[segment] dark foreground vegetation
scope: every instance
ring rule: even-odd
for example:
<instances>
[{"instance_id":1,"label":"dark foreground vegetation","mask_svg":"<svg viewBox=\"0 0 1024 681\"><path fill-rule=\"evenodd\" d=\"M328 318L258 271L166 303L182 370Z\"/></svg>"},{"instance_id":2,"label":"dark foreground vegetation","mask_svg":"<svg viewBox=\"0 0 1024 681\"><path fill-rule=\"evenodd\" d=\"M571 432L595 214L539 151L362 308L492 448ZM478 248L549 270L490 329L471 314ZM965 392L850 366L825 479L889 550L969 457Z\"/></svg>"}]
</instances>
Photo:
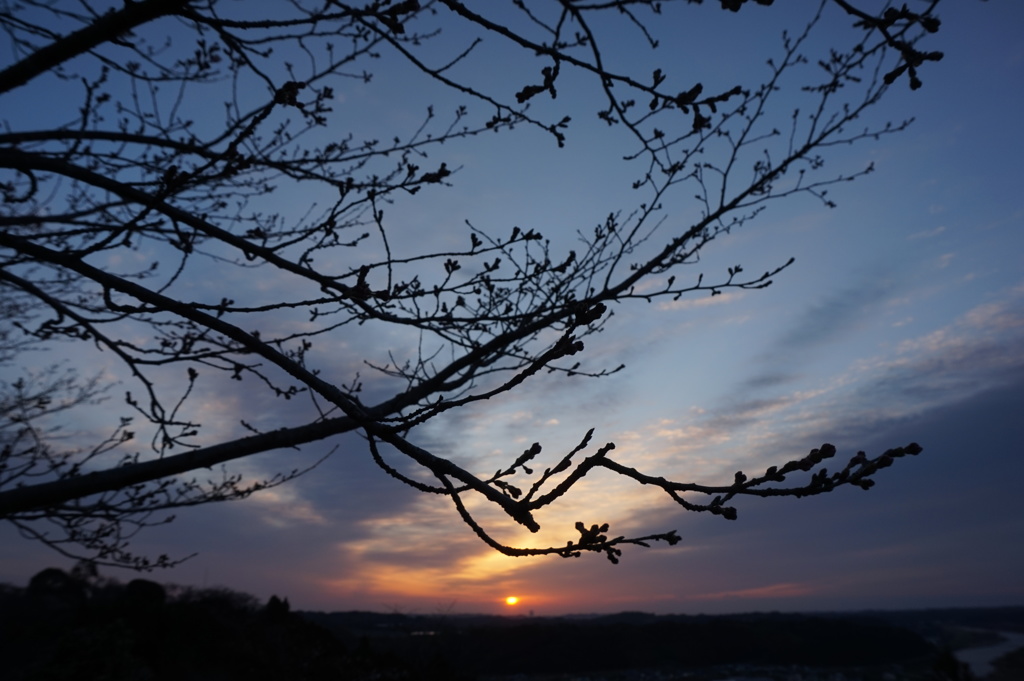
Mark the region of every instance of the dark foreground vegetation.
<instances>
[{"instance_id":1,"label":"dark foreground vegetation","mask_svg":"<svg viewBox=\"0 0 1024 681\"><path fill-rule=\"evenodd\" d=\"M141 578L124 583L101 578L81 565L70 573L51 568L38 573L25 588L0 586L0 653L6 680L104 679L109 680L340 679L687 679L693 681L731 678L939 680L973 679L950 655L948 646L977 644L978 629L1024 632L1024 608L812 615L770 613L723 616L657 616L641 613L578 617L432 616L359 612L325 613L291 611L287 600L274 596L266 603L226 588L198 589L162 585ZM1004 657L997 679L1023 678L1020 652Z\"/></svg>"}]
</instances>

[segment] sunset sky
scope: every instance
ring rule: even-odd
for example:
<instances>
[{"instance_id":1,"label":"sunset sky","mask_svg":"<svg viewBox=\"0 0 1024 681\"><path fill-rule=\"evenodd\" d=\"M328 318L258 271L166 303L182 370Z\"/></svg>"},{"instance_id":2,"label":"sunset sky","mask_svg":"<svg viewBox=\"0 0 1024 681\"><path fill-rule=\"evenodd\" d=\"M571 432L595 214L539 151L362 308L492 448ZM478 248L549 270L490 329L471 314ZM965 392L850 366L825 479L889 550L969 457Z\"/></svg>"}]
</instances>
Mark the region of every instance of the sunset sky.
<instances>
[{"instance_id":1,"label":"sunset sky","mask_svg":"<svg viewBox=\"0 0 1024 681\"><path fill-rule=\"evenodd\" d=\"M1024 2L948 0L940 4L941 30L929 43L946 57L922 69L923 88L912 93L902 80L871 115L882 121L917 118L906 132L834 151L827 159L836 172L855 172L873 161L876 172L831 190L832 211L807 196L778 202L747 227L715 242L701 260L701 271L717 274L738 263L757 273L797 259L768 289L618 306L606 330L586 342L589 361L627 370L600 380L542 376L510 395L424 426L412 440L480 472L492 471L538 441L553 462L595 428L594 443L615 442L615 459L648 473L706 483L728 483L737 469L753 475L831 441L843 463L860 449L872 455L916 440L925 452L879 473L874 490L845 489L805 500L740 499L738 521L685 512L662 494L606 473L593 475L540 519L540 536L513 525L495 533L513 545L565 543L576 521L611 524L611 534L677 530L683 541L675 547L627 548L618 566L601 556L509 558L490 550L458 518L449 500L411 491L377 469L355 435L309 446L300 460L309 462L338 444L339 450L311 474L242 502L187 509L172 524L146 531L133 545L141 552L196 556L152 579L198 586L226 586L260 596L286 595L295 609L547 614L632 610L683 613L1023 605L1024 595L1024 166ZM578 229L589 230L611 211L630 208L635 169L619 161L630 140L594 119L594 92L570 81L555 103L575 117L564 150L530 128L478 138L442 150L455 172L450 184L387 208L399 248L465 237L465 219L488 232L506 235L514 225L539 230L565 252ZM671 75L730 86L737 77L753 82L784 27L798 28L814 2L725 13L712 3L669 11L650 27L663 43L654 56ZM336 114L341 119L388 131L416 126L425 104L450 98L385 61L376 80L338 88ZM42 568L72 563L0 525L0 581L21 585ZM203 403L204 421L226 428L278 403L240 392ZM294 466L290 455L270 453L234 468L255 475ZM688 224L688 193L667 200L667 224ZM346 353L389 348L387 337L340 341ZM500 78L507 67L498 57L474 61L475 76ZM819 44L851 23L832 8ZM231 287L212 272L206 288ZM438 51L463 42L443 34ZM11 59L0 37L0 68ZM777 118L785 126L790 112L783 104Z\"/></svg>"}]
</instances>

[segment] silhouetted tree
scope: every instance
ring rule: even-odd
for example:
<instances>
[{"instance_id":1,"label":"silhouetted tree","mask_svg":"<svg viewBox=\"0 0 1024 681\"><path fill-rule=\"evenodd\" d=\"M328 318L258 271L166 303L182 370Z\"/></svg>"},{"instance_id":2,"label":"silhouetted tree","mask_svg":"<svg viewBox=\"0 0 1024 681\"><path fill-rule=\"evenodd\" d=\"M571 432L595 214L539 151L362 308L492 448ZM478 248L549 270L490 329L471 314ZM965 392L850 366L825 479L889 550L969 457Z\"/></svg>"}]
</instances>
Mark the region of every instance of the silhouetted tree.
<instances>
[{"instance_id":1,"label":"silhouetted tree","mask_svg":"<svg viewBox=\"0 0 1024 681\"><path fill-rule=\"evenodd\" d=\"M31 578L28 587L28 595L39 602L45 608L54 608L65 609L78 607L85 601L87 594L85 584L79 579L58 568L45 568Z\"/></svg>"},{"instance_id":2,"label":"silhouetted tree","mask_svg":"<svg viewBox=\"0 0 1024 681\"><path fill-rule=\"evenodd\" d=\"M133 579L126 584L124 591L124 598L134 607L140 609L151 609L163 606L167 599L166 588L162 585L147 579Z\"/></svg>"},{"instance_id":3,"label":"silhouetted tree","mask_svg":"<svg viewBox=\"0 0 1024 681\"><path fill-rule=\"evenodd\" d=\"M285 618L290 612L290 605L288 599L282 599L273 594L264 607L264 613L270 618L279 620Z\"/></svg>"},{"instance_id":4,"label":"silhouetted tree","mask_svg":"<svg viewBox=\"0 0 1024 681\"><path fill-rule=\"evenodd\" d=\"M818 466L836 453L828 443L784 465L719 486L682 482L635 470L611 458L612 443L591 450L591 432L573 450L542 465L540 444L481 475L422 445L416 429L437 416L528 385L539 371L600 377L619 369L584 364L584 339L609 325L608 305L767 286L789 263L750 276L739 264L719 276L691 275L687 268L714 239L753 219L770 200L808 194L831 206L828 186L860 176L827 174L822 155L833 147L898 132L906 123L865 128L858 120L895 82L920 87L919 68L942 55L919 48L921 37L938 29L934 0L877 12L844 0L827 0L784 39L762 82L717 91L667 65L644 74L620 70L600 37L610 26L655 46L654 24L677 36L675 4L641 0L464 3L458 0L301 0L273 5L196 0L142 0L104 3L6 3L0 22L13 62L0 72L0 306L0 359L10 366L34 349L69 347L83 359L96 347L120 366L130 412L99 445L69 448L46 434L54 419L100 399L96 382L58 373L6 381L0 400L0 515L27 535L70 554L141 567L170 563L131 554L129 537L168 509L242 497L303 473L289 469L268 480L246 482L233 472L211 481L195 473L255 454L282 451L349 432L363 435L369 455L386 473L423 492L445 495L484 542L509 555L602 553L615 562L624 545L679 540L674 531L631 537L610 535L607 524L584 525L563 545L518 548L501 544L473 517L465 499L478 496L534 532L536 511L550 505L596 467L660 489L685 509L734 518L736 496L806 496L848 485L869 488L873 474L919 446L897 447L871 459L861 452L836 473ZM588 79L596 87L595 113L635 145L637 205L578 233L578 248L561 252L532 227L499 236L470 225L458 243L410 248L397 242L383 207L453 182L455 161L437 159L445 143L529 126L543 131L560 147L571 132L570 119L544 103L568 77ZM353 78L369 82L376 63L385 69L410 67L443 92L466 100L447 114L423 103L423 124L384 140L346 126L352 118L333 112L337 86ZM257 392L311 402L305 418L289 410L240 423L244 430L219 440L201 429L195 404L227 388L233 379L241 397ZM358 356L339 364L336 350L370 330L413 340L411 356L367 357L376 381L364 393ZM505 64L487 63L484 78L466 67L491 42L538 64L534 78L512 83ZM824 12L844 12L854 24L819 60L802 55L815 25ZM684 229L667 228L659 215L663 199L677 192L695 193L700 215ZM809 104L798 117L784 104L785 133L769 118L782 89L793 87ZM121 452L144 431L150 451ZM814 470L811 480L783 486L786 475ZM440 57L434 39L442 29L452 56ZM750 11L743 0L721 0L722 9ZM209 271L230 284L202 286ZM325 353L313 346L329 338L333 349Z\"/></svg>"},{"instance_id":5,"label":"silhouetted tree","mask_svg":"<svg viewBox=\"0 0 1024 681\"><path fill-rule=\"evenodd\" d=\"M933 666L932 672L929 678L930 681L975 681L976 677L971 671L970 667L967 663L961 662L949 648L942 648L936 657Z\"/></svg>"},{"instance_id":6,"label":"silhouetted tree","mask_svg":"<svg viewBox=\"0 0 1024 681\"><path fill-rule=\"evenodd\" d=\"M26 595L13 590L0 594L0 653L4 657L4 681L59 679L287 679L318 680L388 678L360 671L364 662L354 658L330 632L286 609L269 618L258 610L254 596L225 589L174 589L170 595L162 585L146 580L133 580L124 586L111 579L90 594L79 588L71 602L55 600L55 594L64 594L76 579L59 569L47 568L32 579ZM393 676L410 678L408 673Z\"/></svg>"}]
</instances>

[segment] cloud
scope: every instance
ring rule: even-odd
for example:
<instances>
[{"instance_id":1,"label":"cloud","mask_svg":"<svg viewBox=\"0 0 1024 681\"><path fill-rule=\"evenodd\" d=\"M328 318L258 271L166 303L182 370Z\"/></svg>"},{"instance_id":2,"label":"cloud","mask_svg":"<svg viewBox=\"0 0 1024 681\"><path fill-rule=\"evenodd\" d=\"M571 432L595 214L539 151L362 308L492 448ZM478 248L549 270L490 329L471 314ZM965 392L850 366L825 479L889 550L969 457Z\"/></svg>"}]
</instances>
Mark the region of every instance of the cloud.
<instances>
[{"instance_id":1,"label":"cloud","mask_svg":"<svg viewBox=\"0 0 1024 681\"><path fill-rule=\"evenodd\" d=\"M731 304L741 300L746 296L745 292L739 291L731 291L719 295L697 294L701 297L684 297L677 300L665 301L658 303L658 309L668 311L680 311L719 305Z\"/></svg>"},{"instance_id":2,"label":"cloud","mask_svg":"<svg viewBox=\"0 0 1024 681\"><path fill-rule=\"evenodd\" d=\"M845 369L814 380L786 371L786 361L797 362L797 355L789 357L781 350L786 343L778 343L758 360L769 365L727 392L717 403L704 405L705 413L681 423L680 428L698 427L705 433L716 433L715 442L724 443L757 442L756 450L747 447L749 461L758 461L757 451L786 451L792 442L814 441L824 432L832 440L849 430L862 432L870 424L880 428L928 409L963 401L982 391L1005 383L1024 369L1024 355L1016 349L1024 346L1024 291L1018 286L1004 290L999 296L964 312L960 317L943 326L895 344L879 346L884 350L876 356L850 360ZM859 315L856 303L837 304L838 310L826 310L827 306L815 305L794 328L801 329L829 320L841 328ZM807 346L827 342L831 331L806 340ZM799 378L802 389L785 389ZM791 329L785 338L794 339L800 335ZM754 391L771 391L759 397Z\"/></svg>"},{"instance_id":3,"label":"cloud","mask_svg":"<svg viewBox=\"0 0 1024 681\"><path fill-rule=\"evenodd\" d=\"M840 438L867 446L864 433L894 427L905 420L975 394L1024 361L1006 348L1021 347L1022 319L1019 303L1009 296L974 307L953 324L904 342L888 353L850 365L848 371L808 390L763 396L731 391L741 396L678 419L658 419L620 434L612 456L647 473L685 476L689 481L712 482L738 468L780 462L805 452L804 442ZM458 593L464 601L486 603L492 593L507 586L531 595L535 603L554 602L550 590L554 574L565 571L563 559L528 562L496 554L459 520L447 499L423 496L380 474L359 437L344 437L341 450L319 470L279 495L259 496L230 515L280 537L290 532L307 564L322 566L281 582L282 589L330 596L334 603L367 603L376 608L390 599L426 603L444 593ZM543 441L546 460L554 461L579 441L571 412L588 417L616 409L616 391L603 381L600 391L540 376L530 382L533 390L491 402L484 408L460 409L414 434L416 442L469 466L496 466L496 452L511 460L533 441ZM735 528L719 518L684 513L660 492L597 472L542 519L544 534L534 537L503 517L481 510L481 518L495 523L502 540L514 545L560 544L570 537L574 520L612 522L614 532L630 533L685 528L685 546L665 554L706 566L696 555L721 556L727 542L736 540ZM764 368L744 383L746 390L783 390L799 376L787 367L818 347L834 342L888 298L892 286L883 279L865 279L861 284L837 291L805 310L760 359ZM739 589L722 588L713 582L673 587L664 575L642 589L644 599L656 592L669 603L812 597L808 579L790 579L781 566L762 586ZM301 417L308 404L268 399L241 404L227 400L211 405L222 412L218 424L252 412ZM762 536L748 534L749 550L773 551L768 540L803 551L799 533L780 540L777 529ZM807 512L783 504L764 514L782 528ZM292 456L285 451L252 461L253 473L274 469ZM745 500L741 505L741 524L772 506L772 501ZM572 572L600 575L607 560L587 555ZM285 575L282 555L260 568ZM634 598L628 590L614 596L623 604ZM254 551L238 545L238 560ZM636 548L624 560L639 561ZM189 548L187 535L174 543ZM220 528L230 534L231 522Z\"/></svg>"},{"instance_id":4,"label":"cloud","mask_svg":"<svg viewBox=\"0 0 1024 681\"><path fill-rule=\"evenodd\" d=\"M890 277L878 275L863 277L854 285L834 291L803 309L785 331L773 341L755 359L758 368L738 385L734 392L743 394L751 390L777 389L798 380L804 372L793 368L806 366L809 358L825 347L843 340L874 314L877 309L888 301L896 289L895 281Z\"/></svg>"},{"instance_id":5,"label":"cloud","mask_svg":"<svg viewBox=\"0 0 1024 681\"><path fill-rule=\"evenodd\" d=\"M882 276L869 276L861 279L856 285L832 292L817 303L805 308L788 331L775 341L762 357L764 361L774 363L785 362L823 345L828 344L845 335L895 290L895 282Z\"/></svg>"},{"instance_id":6,"label":"cloud","mask_svg":"<svg viewBox=\"0 0 1024 681\"><path fill-rule=\"evenodd\" d=\"M701 601L708 600L745 599L786 598L809 595L814 593L818 590L806 584L792 583L781 583L746 589L700 594L688 596L687 600Z\"/></svg>"},{"instance_id":7,"label":"cloud","mask_svg":"<svg viewBox=\"0 0 1024 681\"><path fill-rule=\"evenodd\" d=\"M946 226L940 226L933 229L916 232L907 236L907 240L916 240L933 238L947 231Z\"/></svg>"},{"instance_id":8,"label":"cloud","mask_svg":"<svg viewBox=\"0 0 1024 681\"><path fill-rule=\"evenodd\" d=\"M890 410L899 403L907 406L895 408L898 413L960 401L983 390L1000 385L1024 369L1024 355L1016 350L1024 345L1024 296L1018 288L1011 290L1000 300L975 306L952 323L922 336L902 342L893 354L862 362L856 371L864 375L854 401L864 408L869 404L886 405Z\"/></svg>"},{"instance_id":9,"label":"cloud","mask_svg":"<svg viewBox=\"0 0 1024 681\"><path fill-rule=\"evenodd\" d=\"M505 556L483 543L453 510L450 500L437 497L422 496L406 511L363 521L364 538L337 544L336 550L349 569L345 574L324 580L323 587L332 598L349 599L359 594L360 598L397 599L421 604L436 601L442 594L457 594L462 603L487 603L512 588L526 564L524 559ZM466 495L466 502L482 525L504 544L515 546L541 545L547 540L543 532L538 538L500 514L487 509L485 503ZM536 597L536 589L526 589L519 583L515 592L521 597L528 592Z\"/></svg>"},{"instance_id":10,"label":"cloud","mask_svg":"<svg viewBox=\"0 0 1024 681\"><path fill-rule=\"evenodd\" d=\"M292 527L303 524L326 525L328 522L325 516L316 510L312 501L300 497L297 491L297 486L289 487L285 485L258 492L251 497L250 503L254 511L258 511L262 516L264 522L276 527Z\"/></svg>"},{"instance_id":11,"label":"cloud","mask_svg":"<svg viewBox=\"0 0 1024 681\"><path fill-rule=\"evenodd\" d=\"M769 372L764 372L744 381L744 386L753 390L769 389L784 386L796 380L801 376L797 373Z\"/></svg>"},{"instance_id":12,"label":"cloud","mask_svg":"<svg viewBox=\"0 0 1024 681\"><path fill-rule=\"evenodd\" d=\"M925 457L900 463L895 469L919 470L936 443L976 450L985 439L976 430L983 427L1006 438L1016 407L1024 398L1024 356L1016 349L1024 346L1024 297L1019 287L1006 291L1000 299L974 307L944 327L905 342L876 357L853 362L845 371L805 391L793 391L772 397L731 401L705 408L685 419L656 419L621 440L624 452L612 454L645 472L712 483L740 468L751 474L803 454L812 447L829 441L840 447L839 466L859 448L876 454L887 448L917 440L926 444ZM700 544L705 530L714 533L722 529L666 509L664 500L652 499L649 506L636 506L629 517L632 526L665 530L665 517L674 517L688 528L687 545ZM741 523L747 507L789 507L787 501L739 500ZM937 430L960 427L965 433L938 435ZM930 490L921 490L920 499L929 498ZM851 502L842 506L862 514ZM880 477L883 483L891 476L888 470ZM949 470L950 480L956 480L959 474ZM965 444L977 437L977 447Z\"/></svg>"}]
</instances>

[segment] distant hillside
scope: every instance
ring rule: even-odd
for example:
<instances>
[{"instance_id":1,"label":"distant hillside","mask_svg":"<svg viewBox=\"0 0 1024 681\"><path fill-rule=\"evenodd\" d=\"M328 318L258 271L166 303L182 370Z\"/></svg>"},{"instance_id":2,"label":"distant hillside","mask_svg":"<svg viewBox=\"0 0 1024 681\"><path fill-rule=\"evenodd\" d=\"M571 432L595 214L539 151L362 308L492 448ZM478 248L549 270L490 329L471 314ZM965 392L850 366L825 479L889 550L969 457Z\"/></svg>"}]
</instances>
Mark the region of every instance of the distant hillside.
<instances>
[{"instance_id":1,"label":"distant hillside","mask_svg":"<svg viewBox=\"0 0 1024 681\"><path fill-rule=\"evenodd\" d=\"M397 654L419 654L435 651L448 657L455 666L476 674L493 673L496 667L509 674L581 673L623 669L684 669L733 664L833 668L920 664L935 657L937 649L917 633L873 617L836 615L822 616L767 614L724 616L658 616L633 613L586 618L425 617L363 613L303 613L306 617L332 631L344 641L366 640L376 648L392 650Z\"/></svg>"},{"instance_id":2,"label":"distant hillside","mask_svg":"<svg viewBox=\"0 0 1024 681\"><path fill-rule=\"evenodd\" d=\"M941 608L921 610L867 612L858 614L875 618L899 626L916 631L929 638L941 637L943 633L953 627L1024 633L1024 606L994 608Z\"/></svg>"},{"instance_id":3,"label":"distant hillside","mask_svg":"<svg viewBox=\"0 0 1024 681\"><path fill-rule=\"evenodd\" d=\"M325 629L289 611L288 602L273 596L265 605L248 595L225 589L194 589L166 586L138 578L125 584L50 568L37 574L26 588L0 586L0 677L5 681L337 681L344 679L401 679L424 678L409 675L399 664L373 656L371 652L349 649Z\"/></svg>"},{"instance_id":4,"label":"distant hillside","mask_svg":"<svg viewBox=\"0 0 1024 681\"><path fill-rule=\"evenodd\" d=\"M754 614L719 616L658 616L637 612L595 616L540 617L471 615L424 616L365 612L291 612L287 600L273 597L264 605L248 595L225 589L190 589L137 579L124 584L86 572L66 572L50 568L37 574L26 588L0 586L0 657L3 681L105 680L110 681L230 680L349 681L389 679L467 681L519 674L521 679L587 674L589 679L687 678L693 681L743 675L765 679L786 678L902 679L961 681L969 678L940 647L976 643L992 636L980 630L1024 631L1024 608L975 609L815 614ZM1001 663L999 681L1011 681L1021 669L1020 653Z\"/></svg>"}]
</instances>

